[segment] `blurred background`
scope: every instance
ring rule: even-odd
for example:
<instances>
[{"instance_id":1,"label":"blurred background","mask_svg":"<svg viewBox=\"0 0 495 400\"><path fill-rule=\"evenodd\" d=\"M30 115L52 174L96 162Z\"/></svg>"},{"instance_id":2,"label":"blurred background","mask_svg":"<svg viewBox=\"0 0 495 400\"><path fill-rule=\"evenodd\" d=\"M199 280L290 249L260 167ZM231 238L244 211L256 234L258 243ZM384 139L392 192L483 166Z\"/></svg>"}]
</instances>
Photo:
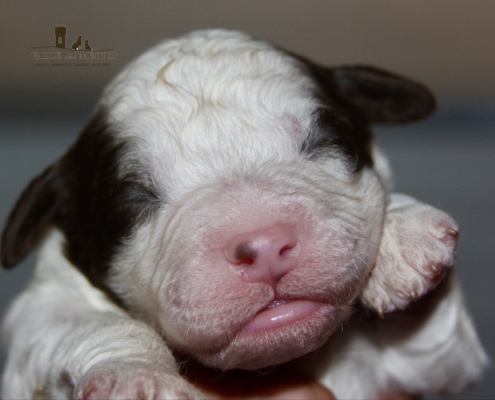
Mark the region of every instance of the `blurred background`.
<instances>
[{"instance_id":1,"label":"blurred background","mask_svg":"<svg viewBox=\"0 0 495 400\"><path fill-rule=\"evenodd\" d=\"M385 1L279 0L242 0L92 1L76 2L32 1L0 1L0 223L2 227L17 197L33 176L62 154L74 140L88 118L102 89L123 65L163 38L173 37L198 29L218 27L243 30L324 64L372 64L423 82L437 94L440 108L435 116L426 121L406 127L376 127L376 141L389 155L395 174L395 190L407 193L448 212L459 222L461 229L457 270L482 341L493 360L495 353L495 91L495 2L488 0L419 0L412 2ZM39 58L35 53L55 51L55 26L66 26L66 48L70 48L80 34L93 50L108 50L114 53L115 59L97 61ZM0 270L0 314L4 313L10 301L26 284L32 271L33 256L11 271ZM482 383L456 398L495 399L495 373L491 368ZM0 360L0 369L6 359L3 351ZM62 58L71 51L61 50Z\"/></svg>"}]
</instances>

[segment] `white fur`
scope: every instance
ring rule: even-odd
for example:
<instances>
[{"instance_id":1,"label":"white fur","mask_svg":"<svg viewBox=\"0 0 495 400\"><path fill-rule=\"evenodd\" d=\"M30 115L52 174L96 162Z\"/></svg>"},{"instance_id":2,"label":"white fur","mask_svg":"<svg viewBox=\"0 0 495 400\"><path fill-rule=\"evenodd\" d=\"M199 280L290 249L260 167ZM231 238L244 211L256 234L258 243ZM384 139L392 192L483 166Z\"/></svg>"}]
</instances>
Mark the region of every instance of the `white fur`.
<instances>
[{"instance_id":1,"label":"white fur","mask_svg":"<svg viewBox=\"0 0 495 400\"><path fill-rule=\"evenodd\" d=\"M257 42L240 33L228 33L221 31L203 31L174 40L165 41L130 64L106 89L100 104L111 110L110 118L119 139L132 139L137 145L122 165L123 173L132 160L146 157L151 169L153 181L171 203L188 191L226 171L251 168L254 161L258 166L266 162L285 162L300 159L300 147L312 123L312 111L318 105L313 95L314 84L308 77L302 77L293 59L264 42ZM218 152L218 142L227 152Z\"/></svg>"},{"instance_id":2,"label":"white fur","mask_svg":"<svg viewBox=\"0 0 495 400\"><path fill-rule=\"evenodd\" d=\"M129 367L134 378L145 382L157 376L154 388L163 396L181 398L183 393L195 393L193 389L179 377L172 354L155 331L148 326L131 318L110 302L81 275L62 255L63 236L55 230L47 240L40 254L35 276L29 287L13 304L4 323L3 334L9 346L10 355L4 373L2 385L2 399L50 398L57 399L63 398L82 397L82 388L90 376L102 379L102 368L105 374L119 374ZM125 393L116 388L112 399L117 395L126 398ZM129 399L136 395L131 389ZM142 376L137 373L141 368Z\"/></svg>"},{"instance_id":3,"label":"white fur","mask_svg":"<svg viewBox=\"0 0 495 400\"><path fill-rule=\"evenodd\" d=\"M131 144L119 162L119 175L142 171L148 185L157 189L161 206L149 221L135 228L112 261L110 287L123 299L129 314L113 304L62 256L63 235L54 229L42 246L33 283L12 305L3 328L10 353L3 380L3 398L81 398L93 393L105 398L149 396L172 398L201 396L179 374L170 348L191 354L204 363L226 369L238 366L252 369L300 356L328 342L304 368L315 375L341 398L374 398L383 392L430 393L461 390L478 378L487 361L452 276L428 318L405 335L393 316L341 328L357 300L381 314L404 308L437 285L431 274L433 265L448 269L454 261L456 224L447 214L403 195L389 195L390 173L385 157L375 149L375 168L351 174L347 160L335 149L317 161L307 161L299 148L315 131L314 113L320 102L314 98L315 83L302 73L295 60L272 46L239 33L206 30L160 44L129 65L107 88L99 105L109 111L108 117L116 140ZM298 227L302 266L282 277L276 289L263 283L246 284L238 270L219 259L219 251L230 236L266 227L281 220ZM312 297L326 304L325 312L304 331L293 328L270 333L258 341L238 334L244 324L276 298ZM280 349L277 355L269 353L273 345Z\"/></svg>"},{"instance_id":4,"label":"white fur","mask_svg":"<svg viewBox=\"0 0 495 400\"><path fill-rule=\"evenodd\" d=\"M380 314L398 309L403 309L410 303L411 299L418 299L434 288L448 267L453 266L458 229L454 220L444 213L430 206L422 204L407 196L400 194L393 194L388 207L376 267L366 286L361 298L367 307L377 310Z\"/></svg>"}]
</instances>

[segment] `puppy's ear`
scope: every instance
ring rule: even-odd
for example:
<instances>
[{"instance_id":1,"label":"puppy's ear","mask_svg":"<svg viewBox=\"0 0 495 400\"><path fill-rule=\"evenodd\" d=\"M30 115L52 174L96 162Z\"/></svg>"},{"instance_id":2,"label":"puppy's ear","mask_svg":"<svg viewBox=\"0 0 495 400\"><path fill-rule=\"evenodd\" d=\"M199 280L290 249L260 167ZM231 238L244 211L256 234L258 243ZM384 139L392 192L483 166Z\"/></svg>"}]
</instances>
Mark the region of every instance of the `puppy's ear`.
<instances>
[{"instance_id":1,"label":"puppy's ear","mask_svg":"<svg viewBox=\"0 0 495 400\"><path fill-rule=\"evenodd\" d=\"M61 172L60 161L47 168L41 175L34 179L24 191L14 207L9 217L1 239L1 263L7 270L13 267L25 258L28 254L40 241L53 222L63 203L63 178Z\"/></svg>"},{"instance_id":2,"label":"puppy's ear","mask_svg":"<svg viewBox=\"0 0 495 400\"><path fill-rule=\"evenodd\" d=\"M354 105L367 118L370 123L382 123L397 124L411 122L425 118L435 110L436 102L432 93L424 86L408 79L377 68L366 66L346 66L334 68L328 68L320 66L303 59L311 74L325 94L331 98L336 95L350 104Z\"/></svg>"},{"instance_id":3,"label":"puppy's ear","mask_svg":"<svg viewBox=\"0 0 495 400\"><path fill-rule=\"evenodd\" d=\"M335 81L341 96L361 110L369 118L370 122L381 123L402 123L415 121L424 118L432 113L436 107L436 101L431 92L423 85L379 69L363 66L354 66L352 67L342 67L334 70Z\"/></svg>"}]
</instances>

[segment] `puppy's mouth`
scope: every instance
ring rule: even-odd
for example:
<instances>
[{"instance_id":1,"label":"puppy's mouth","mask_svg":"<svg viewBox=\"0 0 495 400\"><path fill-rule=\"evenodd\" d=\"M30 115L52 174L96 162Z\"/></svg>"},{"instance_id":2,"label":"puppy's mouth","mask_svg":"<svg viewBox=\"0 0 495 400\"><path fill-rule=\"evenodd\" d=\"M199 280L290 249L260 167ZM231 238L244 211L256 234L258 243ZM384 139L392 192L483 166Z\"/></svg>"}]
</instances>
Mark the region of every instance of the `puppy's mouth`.
<instances>
[{"instance_id":1,"label":"puppy's mouth","mask_svg":"<svg viewBox=\"0 0 495 400\"><path fill-rule=\"evenodd\" d=\"M254 334L282 327L311 317L324 306L323 303L302 299L293 300L275 299L269 305L258 312L241 330L240 334Z\"/></svg>"}]
</instances>

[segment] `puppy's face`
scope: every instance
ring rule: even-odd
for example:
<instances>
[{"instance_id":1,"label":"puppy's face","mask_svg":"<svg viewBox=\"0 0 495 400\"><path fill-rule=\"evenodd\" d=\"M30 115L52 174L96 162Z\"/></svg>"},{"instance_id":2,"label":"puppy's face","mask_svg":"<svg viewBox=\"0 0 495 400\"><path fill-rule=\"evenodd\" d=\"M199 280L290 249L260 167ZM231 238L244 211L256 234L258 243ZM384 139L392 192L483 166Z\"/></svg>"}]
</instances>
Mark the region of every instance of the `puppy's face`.
<instances>
[{"instance_id":1,"label":"puppy's face","mask_svg":"<svg viewBox=\"0 0 495 400\"><path fill-rule=\"evenodd\" d=\"M318 348L349 316L376 259L386 203L386 190L374 167L368 124L375 122L405 122L422 117L433 109L433 100L425 89L401 78L374 69L361 67L333 69L323 68L237 33L201 32L159 45L128 66L106 89L96 114L71 150L33 182L21 198L10 219L3 238L2 262L7 266L15 265L38 242L48 227L55 226L65 233L67 257L88 279L131 312L153 324L171 346L208 364L225 369L237 367L252 369L284 362Z\"/></svg>"}]
</instances>

